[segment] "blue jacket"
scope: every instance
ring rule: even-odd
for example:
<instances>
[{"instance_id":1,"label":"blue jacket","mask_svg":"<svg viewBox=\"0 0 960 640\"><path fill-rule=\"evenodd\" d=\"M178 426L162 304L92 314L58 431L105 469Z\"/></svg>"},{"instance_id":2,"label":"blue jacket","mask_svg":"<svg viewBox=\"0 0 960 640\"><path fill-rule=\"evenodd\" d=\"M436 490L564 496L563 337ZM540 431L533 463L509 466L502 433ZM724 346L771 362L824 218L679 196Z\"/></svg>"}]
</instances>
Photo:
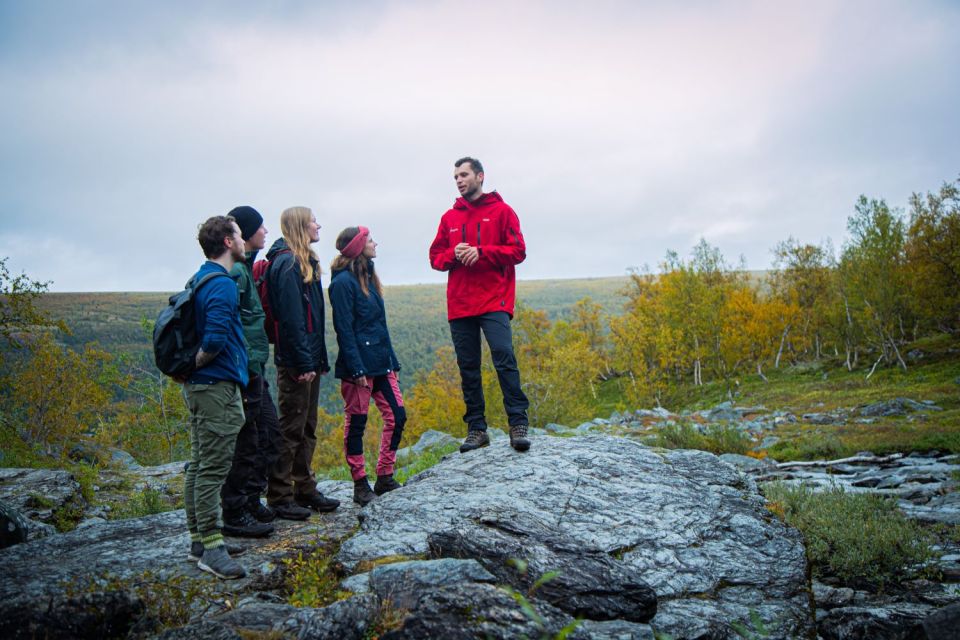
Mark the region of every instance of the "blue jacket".
<instances>
[{"instance_id":1,"label":"blue jacket","mask_svg":"<svg viewBox=\"0 0 960 640\"><path fill-rule=\"evenodd\" d=\"M309 284L304 283L297 261L289 250L283 238L278 238L267 253L270 265L267 275L269 298L272 316L278 323L274 356L275 366L290 368L300 374L315 371L319 373L329 371L328 358L325 341L324 315L325 311L322 287L319 279ZM319 265L313 262L314 269L319 269Z\"/></svg>"},{"instance_id":2,"label":"blue jacket","mask_svg":"<svg viewBox=\"0 0 960 640\"><path fill-rule=\"evenodd\" d=\"M350 379L362 376L380 376L392 371L400 371L400 365L394 352L387 327L384 301L371 283L368 287L369 295L364 295L356 276L347 269L334 271L328 293L331 303L334 327L336 331L339 351L335 366L335 376L340 379Z\"/></svg>"},{"instance_id":3,"label":"blue jacket","mask_svg":"<svg viewBox=\"0 0 960 640\"><path fill-rule=\"evenodd\" d=\"M209 384L221 381L233 381L243 386L248 385L248 358L239 313L239 294L236 282L221 265L208 260L200 268L193 280L198 280L208 273L220 272L228 277L214 277L196 292L194 300L197 332L201 339L201 348L204 352L217 354L213 361L192 373L188 382L194 384Z\"/></svg>"}]
</instances>

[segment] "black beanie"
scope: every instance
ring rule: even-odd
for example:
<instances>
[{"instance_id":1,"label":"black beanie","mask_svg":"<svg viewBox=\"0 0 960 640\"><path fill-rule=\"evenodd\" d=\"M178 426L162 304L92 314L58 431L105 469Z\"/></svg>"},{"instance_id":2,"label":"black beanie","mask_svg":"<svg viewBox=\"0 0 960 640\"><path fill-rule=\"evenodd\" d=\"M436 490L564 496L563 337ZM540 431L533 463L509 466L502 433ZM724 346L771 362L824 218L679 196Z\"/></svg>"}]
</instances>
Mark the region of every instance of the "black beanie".
<instances>
[{"instance_id":1,"label":"black beanie","mask_svg":"<svg viewBox=\"0 0 960 640\"><path fill-rule=\"evenodd\" d=\"M249 240L259 229L263 223L263 219L260 213L250 206L238 206L231 210L227 215L235 220L241 231L242 237L245 241Z\"/></svg>"}]
</instances>

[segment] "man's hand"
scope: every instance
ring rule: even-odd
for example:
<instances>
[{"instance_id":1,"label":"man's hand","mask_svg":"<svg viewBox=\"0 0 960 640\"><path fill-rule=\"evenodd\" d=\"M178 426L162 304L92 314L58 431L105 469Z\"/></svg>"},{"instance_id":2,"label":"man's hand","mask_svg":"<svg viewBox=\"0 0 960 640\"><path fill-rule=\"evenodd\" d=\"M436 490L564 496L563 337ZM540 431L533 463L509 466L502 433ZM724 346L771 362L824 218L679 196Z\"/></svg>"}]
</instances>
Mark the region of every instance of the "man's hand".
<instances>
[{"instance_id":1,"label":"man's hand","mask_svg":"<svg viewBox=\"0 0 960 640\"><path fill-rule=\"evenodd\" d=\"M295 381L299 383L305 383L312 382L316 377L316 371L309 371L311 372L302 373L295 377Z\"/></svg>"},{"instance_id":2,"label":"man's hand","mask_svg":"<svg viewBox=\"0 0 960 640\"><path fill-rule=\"evenodd\" d=\"M370 385L367 376L359 376L361 377L354 378L353 381L356 384L364 388L370 388Z\"/></svg>"},{"instance_id":3,"label":"man's hand","mask_svg":"<svg viewBox=\"0 0 960 640\"><path fill-rule=\"evenodd\" d=\"M454 249L456 258L467 267L471 266L477 263L479 259L479 250L467 243L459 243Z\"/></svg>"},{"instance_id":4,"label":"man's hand","mask_svg":"<svg viewBox=\"0 0 960 640\"><path fill-rule=\"evenodd\" d=\"M210 353L203 351L201 348L197 353L195 359L195 368L199 369L205 366L213 361L216 357L217 353Z\"/></svg>"}]
</instances>

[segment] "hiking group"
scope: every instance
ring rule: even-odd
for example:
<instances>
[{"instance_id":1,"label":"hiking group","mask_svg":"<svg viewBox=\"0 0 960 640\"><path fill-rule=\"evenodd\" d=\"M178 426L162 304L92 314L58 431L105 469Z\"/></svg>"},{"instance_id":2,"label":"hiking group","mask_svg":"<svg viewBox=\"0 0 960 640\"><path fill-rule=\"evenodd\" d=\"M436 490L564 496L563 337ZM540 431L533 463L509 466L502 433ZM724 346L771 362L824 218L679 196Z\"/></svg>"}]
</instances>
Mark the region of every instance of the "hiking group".
<instances>
[{"instance_id":1,"label":"hiking group","mask_svg":"<svg viewBox=\"0 0 960 640\"><path fill-rule=\"evenodd\" d=\"M224 216L213 216L200 225L198 239L206 260L181 293L171 298L170 318L188 302L193 305L174 338L157 339L167 326L162 313L154 337L157 362L178 358L186 363L160 368L183 384L183 394L189 413L191 456L186 468L184 501L191 542L189 557L202 569L225 579L244 577L245 569L230 556L242 550L226 543L223 537L268 537L274 530L273 519L305 520L314 512L333 512L340 503L319 492L311 463L316 445L317 413L321 377L330 370L324 332L325 308L318 256L311 246L320 240L320 225L309 207L290 207L280 214L281 235L266 252L266 260L255 260L266 245L267 230L258 210L240 205ZM489 345L503 397L513 449L528 451L527 399L521 388L510 325L515 303L515 266L525 259L525 245L517 216L497 192L483 192L484 170L479 160L467 157L456 161L454 176L460 196L442 218L428 255L433 269L448 272L447 297L448 322L460 372L468 433L459 450L462 454L489 444L481 374L481 332ZM344 455L354 483L353 500L362 506L401 486L392 475L406 417L398 376L400 368L388 331L381 281L374 265L378 245L367 226L345 228L336 238L328 292L338 349L334 370L344 403ZM374 486L370 488L362 441L371 400L376 404L383 421ZM271 342L274 346L277 406L273 402L264 373Z\"/></svg>"}]
</instances>

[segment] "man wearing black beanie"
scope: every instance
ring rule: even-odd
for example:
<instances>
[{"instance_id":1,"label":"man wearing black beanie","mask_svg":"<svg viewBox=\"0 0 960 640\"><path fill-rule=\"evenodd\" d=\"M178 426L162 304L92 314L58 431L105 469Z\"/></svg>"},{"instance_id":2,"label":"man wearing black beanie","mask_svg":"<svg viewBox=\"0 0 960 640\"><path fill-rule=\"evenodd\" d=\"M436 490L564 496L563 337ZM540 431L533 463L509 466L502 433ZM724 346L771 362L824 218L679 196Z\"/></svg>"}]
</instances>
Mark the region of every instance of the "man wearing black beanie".
<instances>
[{"instance_id":1,"label":"man wearing black beanie","mask_svg":"<svg viewBox=\"0 0 960 640\"><path fill-rule=\"evenodd\" d=\"M230 536L261 537L269 535L275 528L269 523L276 516L271 509L260 502L260 495L266 489L267 473L277 456L277 413L264 376L265 363L269 355L269 346L264 327L264 313L252 273L252 267L258 251L264 248L267 231L260 213L251 206L238 206L227 214L237 223L245 244L245 262L237 262L230 274L237 280L240 300L240 316L244 337L247 344L249 384L242 390L245 422L238 436L231 468L221 491L224 524L223 533Z\"/></svg>"}]
</instances>

